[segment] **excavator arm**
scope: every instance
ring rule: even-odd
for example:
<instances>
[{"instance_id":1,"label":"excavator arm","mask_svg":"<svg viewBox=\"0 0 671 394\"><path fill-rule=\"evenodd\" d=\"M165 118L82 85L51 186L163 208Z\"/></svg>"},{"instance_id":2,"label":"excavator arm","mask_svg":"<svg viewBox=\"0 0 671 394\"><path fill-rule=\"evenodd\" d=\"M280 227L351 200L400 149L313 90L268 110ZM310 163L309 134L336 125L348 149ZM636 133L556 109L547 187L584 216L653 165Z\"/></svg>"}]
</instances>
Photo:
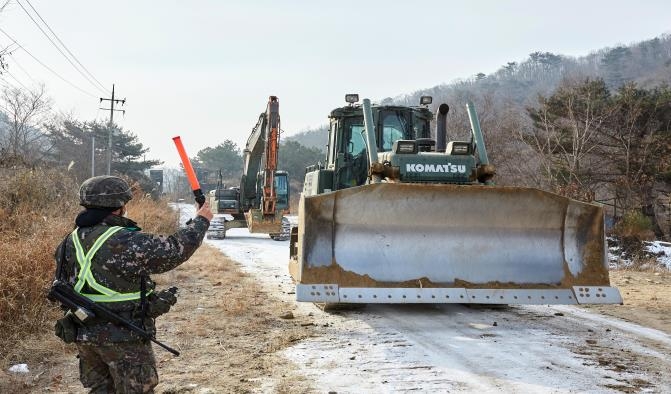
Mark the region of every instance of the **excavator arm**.
<instances>
[{"instance_id":1,"label":"excavator arm","mask_svg":"<svg viewBox=\"0 0 671 394\"><path fill-rule=\"evenodd\" d=\"M267 123L265 129L266 136L265 151L265 156L263 174L263 182L262 209L263 215L274 215L276 210L276 203L277 199L274 180L277 167L279 143L279 113L278 109L279 105L278 100L276 96L270 96L266 112L266 117Z\"/></svg>"},{"instance_id":2,"label":"excavator arm","mask_svg":"<svg viewBox=\"0 0 671 394\"><path fill-rule=\"evenodd\" d=\"M242 205L245 210L261 207L264 215L274 214L275 210L276 194L274 182L274 178L277 167L279 143L279 104L277 96L270 96L266 111L260 115L257 123L248 138L243 155L243 173L241 181L241 195Z\"/></svg>"}]
</instances>

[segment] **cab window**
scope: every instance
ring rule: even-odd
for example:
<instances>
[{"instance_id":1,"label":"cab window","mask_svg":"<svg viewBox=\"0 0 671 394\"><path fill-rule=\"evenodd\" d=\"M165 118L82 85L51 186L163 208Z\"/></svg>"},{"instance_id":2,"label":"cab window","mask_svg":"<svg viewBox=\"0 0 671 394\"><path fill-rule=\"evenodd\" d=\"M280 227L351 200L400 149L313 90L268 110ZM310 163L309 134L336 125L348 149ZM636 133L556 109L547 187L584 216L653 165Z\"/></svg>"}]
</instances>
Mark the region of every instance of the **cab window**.
<instances>
[{"instance_id":1,"label":"cab window","mask_svg":"<svg viewBox=\"0 0 671 394\"><path fill-rule=\"evenodd\" d=\"M391 150L393 143L398 140L403 139L414 139L411 129L408 125L408 121L404 113L400 111L384 111L382 114L381 128L380 149L383 151L387 151Z\"/></svg>"}]
</instances>

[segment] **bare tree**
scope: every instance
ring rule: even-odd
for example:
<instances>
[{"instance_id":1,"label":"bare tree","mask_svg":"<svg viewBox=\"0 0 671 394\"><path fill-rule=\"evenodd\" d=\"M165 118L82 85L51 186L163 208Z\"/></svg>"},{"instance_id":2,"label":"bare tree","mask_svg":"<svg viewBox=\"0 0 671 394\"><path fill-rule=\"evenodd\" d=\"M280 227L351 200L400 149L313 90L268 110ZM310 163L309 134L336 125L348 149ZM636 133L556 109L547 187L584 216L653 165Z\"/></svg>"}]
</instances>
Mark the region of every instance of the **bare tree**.
<instances>
[{"instance_id":1,"label":"bare tree","mask_svg":"<svg viewBox=\"0 0 671 394\"><path fill-rule=\"evenodd\" d=\"M48 140L41 130L41 125L48 115L51 108L51 100L46 96L44 84L33 90L29 91L16 88L8 88L3 91L0 100L5 111L6 119L0 123L0 152L3 161L20 162L27 164L34 164L42 159L48 149Z\"/></svg>"},{"instance_id":2,"label":"bare tree","mask_svg":"<svg viewBox=\"0 0 671 394\"><path fill-rule=\"evenodd\" d=\"M566 81L551 97L539 97L540 108L529 108L529 114L534 123L534 129L522 135L523 140L533 148L539 155L542 167L550 184L558 193L581 200L592 200L600 187L599 178L600 167L596 155L600 147L600 134L603 124L611 119L614 112L610 105L610 94L603 80L587 80L578 83Z\"/></svg>"}]
</instances>

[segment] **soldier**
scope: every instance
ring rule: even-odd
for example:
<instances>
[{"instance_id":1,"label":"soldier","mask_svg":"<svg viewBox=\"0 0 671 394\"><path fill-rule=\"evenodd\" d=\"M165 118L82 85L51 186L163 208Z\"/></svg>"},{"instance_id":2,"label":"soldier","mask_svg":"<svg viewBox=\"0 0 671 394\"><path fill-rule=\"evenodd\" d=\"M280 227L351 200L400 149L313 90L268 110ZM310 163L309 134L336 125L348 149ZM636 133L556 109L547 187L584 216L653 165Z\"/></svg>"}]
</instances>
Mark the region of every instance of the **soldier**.
<instances>
[{"instance_id":1,"label":"soldier","mask_svg":"<svg viewBox=\"0 0 671 394\"><path fill-rule=\"evenodd\" d=\"M155 235L142 232L135 222L126 217L126 204L132 197L129 185L121 178L110 176L97 176L84 181L79 190L80 204L85 208L75 219L76 228L57 248L55 255L57 265L56 278L73 286L75 291L104 306L153 335L155 331L154 318L166 312L175 302L175 288L156 292L154 283L148 276L171 270L186 261L200 245L213 216L207 203L202 206L188 226L169 236ZM75 342L78 350L80 379L84 387L89 388L91 393L151 393L158 382L155 360L150 342L122 326L94 317L83 323L71 312L56 323L56 334L67 342Z\"/></svg>"}]
</instances>

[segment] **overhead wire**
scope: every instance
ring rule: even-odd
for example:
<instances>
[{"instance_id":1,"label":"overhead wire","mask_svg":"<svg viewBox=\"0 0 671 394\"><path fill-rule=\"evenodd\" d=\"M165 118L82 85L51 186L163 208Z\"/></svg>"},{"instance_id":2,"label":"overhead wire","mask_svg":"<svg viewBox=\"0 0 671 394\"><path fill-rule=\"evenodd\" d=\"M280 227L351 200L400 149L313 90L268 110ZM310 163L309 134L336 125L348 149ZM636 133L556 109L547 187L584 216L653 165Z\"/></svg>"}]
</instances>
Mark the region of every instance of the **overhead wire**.
<instances>
[{"instance_id":1,"label":"overhead wire","mask_svg":"<svg viewBox=\"0 0 671 394\"><path fill-rule=\"evenodd\" d=\"M7 76L11 76L13 80L18 82L14 76L10 75L8 71L3 71L3 73L0 79L0 84L6 89L21 89L17 83L12 81L7 78Z\"/></svg>"},{"instance_id":2,"label":"overhead wire","mask_svg":"<svg viewBox=\"0 0 671 394\"><path fill-rule=\"evenodd\" d=\"M23 46L19 43L10 35L1 28L0 27L0 32L2 33L15 43L30 56L34 60L53 74L67 84L85 94L95 98L99 98L98 96L91 93L79 87L63 77L51 68L42 62Z\"/></svg>"},{"instance_id":3,"label":"overhead wire","mask_svg":"<svg viewBox=\"0 0 671 394\"><path fill-rule=\"evenodd\" d=\"M103 90L106 94L110 93L107 87L100 82L78 59L69 49L58 36L49 25L42 17L36 9L32 5L29 0L25 0L31 8L48 29L53 35L56 39L63 47L82 68Z\"/></svg>"},{"instance_id":4,"label":"overhead wire","mask_svg":"<svg viewBox=\"0 0 671 394\"><path fill-rule=\"evenodd\" d=\"M21 86L28 91L31 91L31 89L29 88L24 84L17 78L13 74L6 70L2 73L5 74L7 74L9 76Z\"/></svg>"},{"instance_id":5,"label":"overhead wire","mask_svg":"<svg viewBox=\"0 0 671 394\"><path fill-rule=\"evenodd\" d=\"M107 90L98 82L99 86L94 81L98 81L94 77L90 77L85 74L80 69L62 50L39 24L22 4L19 0L15 2L21 7L24 12L49 41L66 60L71 64L73 68L93 86L97 89L100 89L104 94L108 94ZM71 52L67 48L46 23L37 12L32 5L28 2L31 8L35 11L42 21L49 29L56 38L61 44L80 65L80 66L86 70Z\"/></svg>"},{"instance_id":6,"label":"overhead wire","mask_svg":"<svg viewBox=\"0 0 671 394\"><path fill-rule=\"evenodd\" d=\"M4 79L0 79L0 85L5 89L14 88L14 86Z\"/></svg>"},{"instance_id":7,"label":"overhead wire","mask_svg":"<svg viewBox=\"0 0 671 394\"><path fill-rule=\"evenodd\" d=\"M10 54L9 56L12 58L12 64L17 66L33 83L37 85L38 83L21 65L17 60L16 57Z\"/></svg>"},{"instance_id":8,"label":"overhead wire","mask_svg":"<svg viewBox=\"0 0 671 394\"><path fill-rule=\"evenodd\" d=\"M10 55L15 48L12 49L12 45L13 46L16 44L13 42L6 47L2 49L0 49L0 54L6 55L4 54Z\"/></svg>"}]
</instances>

